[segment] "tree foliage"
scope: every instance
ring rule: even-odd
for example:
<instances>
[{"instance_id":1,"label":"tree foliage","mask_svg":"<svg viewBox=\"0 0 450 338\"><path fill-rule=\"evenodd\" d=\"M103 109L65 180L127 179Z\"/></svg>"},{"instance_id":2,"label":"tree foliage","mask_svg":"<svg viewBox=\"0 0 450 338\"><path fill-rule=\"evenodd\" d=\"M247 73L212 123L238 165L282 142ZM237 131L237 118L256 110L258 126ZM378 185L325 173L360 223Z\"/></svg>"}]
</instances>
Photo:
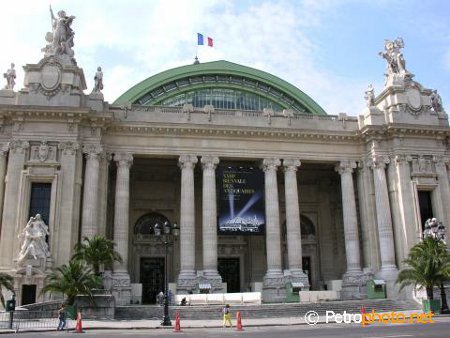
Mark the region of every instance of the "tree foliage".
<instances>
[{"instance_id":1,"label":"tree foliage","mask_svg":"<svg viewBox=\"0 0 450 338\"><path fill-rule=\"evenodd\" d=\"M114 242L99 235L95 235L93 238L84 237L83 242L76 245L75 249L75 253L73 256L74 259L79 260L83 260L88 264L92 266L96 274L99 274L100 269L100 265L105 265L107 267L111 267L114 262L123 262L122 258L118 252L114 249L115 245Z\"/></svg>"},{"instance_id":2,"label":"tree foliage","mask_svg":"<svg viewBox=\"0 0 450 338\"><path fill-rule=\"evenodd\" d=\"M46 278L46 284L41 293L52 292L60 293L67 296L66 303L71 305L74 303L76 295L86 295L93 299L92 293L92 289L98 288L101 284L101 278L94 272L92 268L86 265L86 263L80 260L71 259L67 265L65 264L53 270Z\"/></svg>"},{"instance_id":3,"label":"tree foliage","mask_svg":"<svg viewBox=\"0 0 450 338\"><path fill-rule=\"evenodd\" d=\"M397 281L401 285L400 289L402 289L406 286L411 285L417 287L426 289L428 299L433 299L433 288L450 279L450 254L447 245L443 242L430 237L425 237L421 242L412 247L407 258L404 262L409 266L399 273Z\"/></svg>"},{"instance_id":4,"label":"tree foliage","mask_svg":"<svg viewBox=\"0 0 450 338\"><path fill-rule=\"evenodd\" d=\"M3 293L3 288L10 291L14 292L13 281L13 277L5 273L0 273L0 301L3 307L5 308L5 299Z\"/></svg>"}]
</instances>

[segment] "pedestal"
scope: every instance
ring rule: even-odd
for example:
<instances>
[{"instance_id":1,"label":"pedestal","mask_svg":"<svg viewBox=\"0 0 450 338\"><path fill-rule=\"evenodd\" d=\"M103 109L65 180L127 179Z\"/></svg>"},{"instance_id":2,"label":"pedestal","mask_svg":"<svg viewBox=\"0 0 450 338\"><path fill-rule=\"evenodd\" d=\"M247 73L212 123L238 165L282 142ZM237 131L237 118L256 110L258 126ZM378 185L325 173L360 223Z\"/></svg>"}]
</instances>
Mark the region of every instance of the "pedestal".
<instances>
[{"instance_id":1,"label":"pedestal","mask_svg":"<svg viewBox=\"0 0 450 338\"><path fill-rule=\"evenodd\" d=\"M341 299L345 300L358 299L363 299L367 298L367 281L371 279L372 276L363 272L359 271L353 272L348 272L343 275L342 287L341 292Z\"/></svg>"},{"instance_id":2,"label":"pedestal","mask_svg":"<svg viewBox=\"0 0 450 338\"><path fill-rule=\"evenodd\" d=\"M262 295L263 301L267 303L274 302L284 302L286 298L286 292L285 283L286 285L285 277L280 273L272 273L268 272L263 280L263 290Z\"/></svg>"},{"instance_id":3,"label":"pedestal","mask_svg":"<svg viewBox=\"0 0 450 338\"><path fill-rule=\"evenodd\" d=\"M130 278L127 272L114 272L112 276L112 285L111 292L115 299L116 305L129 305L131 302L131 289Z\"/></svg>"}]
</instances>

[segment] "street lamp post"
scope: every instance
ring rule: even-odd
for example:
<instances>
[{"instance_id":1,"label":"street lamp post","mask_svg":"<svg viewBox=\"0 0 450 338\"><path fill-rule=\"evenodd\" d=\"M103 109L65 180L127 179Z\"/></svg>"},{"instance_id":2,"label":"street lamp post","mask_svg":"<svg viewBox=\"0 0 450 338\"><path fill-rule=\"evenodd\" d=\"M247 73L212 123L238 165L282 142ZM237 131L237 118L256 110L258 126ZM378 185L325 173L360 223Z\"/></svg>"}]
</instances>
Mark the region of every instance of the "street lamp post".
<instances>
[{"instance_id":1,"label":"street lamp post","mask_svg":"<svg viewBox=\"0 0 450 338\"><path fill-rule=\"evenodd\" d=\"M165 260L164 273L165 277L164 284L165 282L164 303L164 312L163 319L161 323L162 326L172 326L169 314L169 305L168 282L168 247L174 244L175 240L179 235L179 229L176 223L172 225L167 221L162 225L158 223L154 225L154 232L156 237L164 244L165 250Z\"/></svg>"},{"instance_id":2,"label":"street lamp post","mask_svg":"<svg viewBox=\"0 0 450 338\"><path fill-rule=\"evenodd\" d=\"M442 222L438 222L436 218L432 218L425 222L424 237L432 237L436 241L443 241L445 244L445 227ZM449 314L450 312L447 302L445 290L443 281L440 283L441 299L441 307L440 314Z\"/></svg>"}]
</instances>

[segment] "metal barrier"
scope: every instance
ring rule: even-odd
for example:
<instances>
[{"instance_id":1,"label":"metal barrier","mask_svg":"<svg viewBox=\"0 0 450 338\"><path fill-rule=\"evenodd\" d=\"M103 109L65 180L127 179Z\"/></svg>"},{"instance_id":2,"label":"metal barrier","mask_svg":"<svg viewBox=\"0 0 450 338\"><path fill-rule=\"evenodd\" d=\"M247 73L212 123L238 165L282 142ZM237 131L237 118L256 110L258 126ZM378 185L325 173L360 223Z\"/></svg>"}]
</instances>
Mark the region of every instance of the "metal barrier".
<instances>
[{"instance_id":1,"label":"metal barrier","mask_svg":"<svg viewBox=\"0 0 450 338\"><path fill-rule=\"evenodd\" d=\"M22 330L52 328L56 330L59 322L57 311L24 311L21 310L12 312L12 326L11 323L11 312L0 312L0 329L12 329L16 331ZM66 323L65 329L73 328L74 327L71 319L67 318Z\"/></svg>"}]
</instances>

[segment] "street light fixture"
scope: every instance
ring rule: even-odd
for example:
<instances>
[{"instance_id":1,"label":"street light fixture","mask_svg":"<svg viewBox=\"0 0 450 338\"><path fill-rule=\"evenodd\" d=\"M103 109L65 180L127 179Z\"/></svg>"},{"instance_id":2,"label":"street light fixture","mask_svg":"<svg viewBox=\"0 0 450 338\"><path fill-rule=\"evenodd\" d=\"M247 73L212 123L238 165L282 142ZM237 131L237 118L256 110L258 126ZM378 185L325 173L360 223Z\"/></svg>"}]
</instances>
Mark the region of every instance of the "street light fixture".
<instances>
[{"instance_id":1,"label":"street light fixture","mask_svg":"<svg viewBox=\"0 0 450 338\"><path fill-rule=\"evenodd\" d=\"M438 222L436 218L432 218L425 221L424 237L432 237L435 241L439 242L441 241L445 243L445 227L442 222ZM445 290L443 281L440 285L441 297L441 307L440 314L449 314L450 312L447 302Z\"/></svg>"},{"instance_id":2,"label":"street light fixture","mask_svg":"<svg viewBox=\"0 0 450 338\"><path fill-rule=\"evenodd\" d=\"M164 224L156 223L154 226L154 233L158 240L164 244L165 248L165 261L164 272L165 276L164 305L164 314L163 319L161 323L162 326L172 326L169 314L169 305L168 282L168 247L174 244L175 240L179 235L179 228L175 222L172 226L168 221L165 221Z\"/></svg>"}]
</instances>

